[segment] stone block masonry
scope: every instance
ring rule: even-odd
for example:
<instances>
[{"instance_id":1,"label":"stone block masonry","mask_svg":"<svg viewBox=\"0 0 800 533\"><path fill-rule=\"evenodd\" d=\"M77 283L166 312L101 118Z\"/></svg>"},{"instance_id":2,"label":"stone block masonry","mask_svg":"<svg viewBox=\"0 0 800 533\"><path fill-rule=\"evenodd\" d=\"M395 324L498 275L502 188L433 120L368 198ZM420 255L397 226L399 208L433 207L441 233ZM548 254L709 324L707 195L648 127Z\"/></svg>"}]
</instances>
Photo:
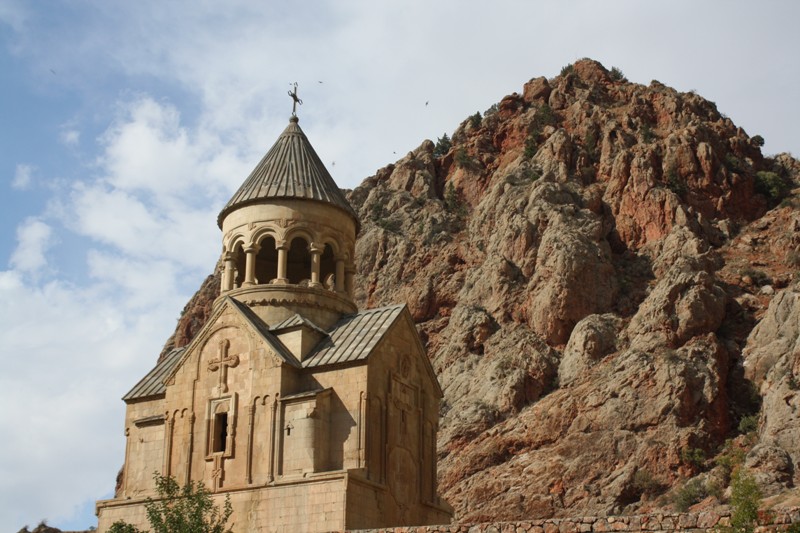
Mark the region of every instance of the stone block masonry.
<instances>
[{"instance_id":1,"label":"stone block masonry","mask_svg":"<svg viewBox=\"0 0 800 533\"><path fill-rule=\"evenodd\" d=\"M557 518L539 520L472 524L453 524L449 525L352 530L352 533L593 533L622 532L636 533L643 532L653 533L672 532L712 533L719 532L720 528L730 525L730 514L726 512L705 511L693 513L663 513L640 515L605 517ZM761 511L755 533L762 533L786 531L791 524L800 523L800 507Z\"/></svg>"}]
</instances>

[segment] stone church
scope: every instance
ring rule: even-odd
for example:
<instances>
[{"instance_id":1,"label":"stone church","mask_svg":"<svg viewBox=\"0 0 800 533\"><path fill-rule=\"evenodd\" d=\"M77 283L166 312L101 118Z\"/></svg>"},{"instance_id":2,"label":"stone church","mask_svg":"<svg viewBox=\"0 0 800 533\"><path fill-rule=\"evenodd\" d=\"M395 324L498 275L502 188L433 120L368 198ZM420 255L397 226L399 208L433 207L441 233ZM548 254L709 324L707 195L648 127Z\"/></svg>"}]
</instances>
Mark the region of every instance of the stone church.
<instances>
[{"instance_id":1,"label":"stone church","mask_svg":"<svg viewBox=\"0 0 800 533\"><path fill-rule=\"evenodd\" d=\"M121 484L114 499L97 502L100 532L120 518L146 530L145 499L155 496L153 472L175 477L180 484L202 480L220 505L229 495L234 511L230 524L234 532L310 532L394 526L450 523L453 510L437 496L436 439L441 390L407 308L401 305L359 311L353 301L355 239L359 228L359 219L313 149L293 113L288 127L219 214L224 268L220 293L209 319L190 344L170 352L124 396L126 449Z\"/></svg>"}]
</instances>

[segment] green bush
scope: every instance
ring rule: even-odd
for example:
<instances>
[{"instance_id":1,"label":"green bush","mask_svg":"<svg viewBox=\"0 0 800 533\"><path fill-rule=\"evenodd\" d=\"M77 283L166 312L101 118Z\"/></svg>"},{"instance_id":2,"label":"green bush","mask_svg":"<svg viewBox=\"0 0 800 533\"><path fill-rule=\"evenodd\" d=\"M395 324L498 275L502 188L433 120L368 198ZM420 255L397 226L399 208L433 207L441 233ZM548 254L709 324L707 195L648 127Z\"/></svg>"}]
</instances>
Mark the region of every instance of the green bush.
<instances>
[{"instance_id":1,"label":"green bush","mask_svg":"<svg viewBox=\"0 0 800 533\"><path fill-rule=\"evenodd\" d=\"M700 470L705 465L706 457L705 451L699 448L690 448L686 449L682 449L680 454L682 462Z\"/></svg>"},{"instance_id":2,"label":"green bush","mask_svg":"<svg viewBox=\"0 0 800 533\"><path fill-rule=\"evenodd\" d=\"M573 64L568 64L561 68L560 74L561 76L565 76L572 73L574 70L574 66Z\"/></svg>"},{"instance_id":3,"label":"green bush","mask_svg":"<svg viewBox=\"0 0 800 533\"><path fill-rule=\"evenodd\" d=\"M586 151L591 159L596 159L597 142L597 138L593 130L589 129L586 133L584 137L584 147Z\"/></svg>"},{"instance_id":4,"label":"green bush","mask_svg":"<svg viewBox=\"0 0 800 533\"><path fill-rule=\"evenodd\" d=\"M225 527L233 511L229 496L226 497L222 510L214 504L211 494L202 482L193 482L181 487L173 477L155 473L154 478L158 496L158 500L148 498L145 506L147 518L153 533L232 533ZM120 520L111 525L108 533L144 533L137 528Z\"/></svg>"},{"instance_id":5,"label":"green bush","mask_svg":"<svg viewBox=\"0 0 800 533\"><path fill-rule=\"evenodd\" d=\"M765 143L765 142L764 138L760 135L756 135L750 138L750 140L753 145L759 147L763 147Z\"/></svg>"},{"instance_id":6,"label":"green bush","mask_svg":"<svg viewBox=\"0 0 800 533\"><path fill-rule=\"evenodd\" d=\"M622 71L622 70L617 67L612 67L610 74L611 79L615 81L627 81L627 80Z\"/></svg>"},{"instance_id":7,"label":"green bush","mask_svg":"<svg viewBox=\"0 0 800 533\"><path fill-rule=\"evenodd\" d=\"M461 147L456 150L455 157L455 162L457 167L462 168L469 169L474 167L475 163L469 155L464 147Z\"/></svg>"},{"instance_id":8,"label":"green bush","mask_svg":"<svg viewBox=\"0 0 800 533\"><path fill-rule=\"evenodd\" d=\"M452 146L452 142L447 133L444 133L442 137L438 138L434 148L433 155L436 157L442 157L448 153Z\"/></svg>"},{"instance_id":9,"label":"green bush","mask_svg":"<svg viewBox=\"0 0 800 533\"><path fill-rule=\"evenodd\" d=\"M476 128L480 126L482 122L482 116L480 112L478 110L478 112L468 118L470 125L474 128Z\"/></svg>"},{"instance_id":10,"label":"green bush","mask_svg":"<svg viewBox=\"0 0 800 533\"><path fill-rule=\"evenodd\" d=\"M557 124L557 118L551 107L546 102L542 106L537 109L531 122L528 127L528 135L525 141L525 157L530 158L534 156L538 148L538 144L539 138L542 134L545 126L551 125L553 126Z\"/></svg>"},{"instance_id":11,"label":"green bush","mask_svg":"<svg viewBox=\"0 0 800 533\"><path fill-rule=\"evenodd\" d=\"M525 157L529 159L535 156L538 149L538 143L536 138L533 134L529 134L526 138L525 143L524 153Z\"/></svg>"},{"instance_id":12,"label":"green bush","mask_svg":"<svg viewBox=\"0 0 800 533\"><path fill-rule=\"evenodd\" d=\"M724 162L725 166L730 170L734 172L741 172L744 170L744 166L741 160L732 153L728 153L725 155Z\"/></svg>"},{"instance_id":13,"label":"green bush","mask_svg":"<svg viewBox=\"0 0 800 533\"><path fill-rule=\"evenodd\" d=\"M646 144L650 144L656 138L649 124L645 123L641 125L640 131L642 135L642 141Z\"/></svg>"},{"instance_id":14,"label":"green bush","mask_svg":"<svg viewBox=\"0 0 800 533\"><path fill-rule=\"evenodd\" d=\"M692 479L685 484L673 493L673 502L677 510L681 512L686 512L691 506L700 501L707 496L707 492L701 482L697 479Z\"/></svg>"},{"instance_id":15,"label":"green bush","mask_svg":"<svg viewBox=\"0 0 800 533\"><path fill-rule=\"evenodd\" d=\"M753 414L742 417L738 425L738 432L745 435L758 430L758 414Z\"/></svg>"},{"instance_id":16,"label":"green bush","mask_svg":"<svg viewBox=\"0 0 800 533\"><path fill-rule=\"evenodd\" d=\"M760 171L756 173L755 182L755 190L767 197L771 204L776 204L790 193L792 186L792 182L788 179L774 172L768 171Z\"/></svg>"},{"instance_id":17,"label":"green bush","mask_svg":"<svg viewBox=\"0 0 800 533\"><path fill-rule=\"evenodd\" d=\"M671 170L667 176L667 188L677 195L682 196L687 192L687 188L684 182L680 179L675 170Z\"/></svg>"},{"instance_id":18,"label":"green bush","mask_svg":"<svg viewBox=\"0 0 800 533\"><path fill-rule=\"evenodd\" d=\"M752 533L757 523L759 505L762 495L754 478L739 468L733 475L731 486L731 496L730 500L731 512L731 527L734 532L739 533Z\"/></svg>"},{"instance_id":19,"label":"green bush","mask_svg":"<svg viewBox=\"0 0 800 533\"><path fill-rule=\"evenodd\" d=\"M645 470L637 470L633 476L632 487L639 494L647 494L649 495L654 494L660 491L662 487L660 483L655 479L649 471Z\"/></svg>"},{"instance_id":20,"label":"green bush","mask_svg":"<svg viewBox=\"0 0 800 533\"><path fill-rule=\"evenodd\" d=\"M755 285L760 287L766 285L772 284L773 282L772 278L767 274L763 271L751 268L747 268L742 271L742 276L746 276L750 277Z\"/></svg>"},{"instance_id":21,"label":"green bush","mask_svg":"<svg viewBox=\"0 0 800 533\"><path fill-rule=\"evenodd\" d=\"M455 215L459 219L463 219L467 213L466 207L461 199L452 182L450 182L447 187L445 192L444 205L447 211Z\"/></svg>"}]
</instances>

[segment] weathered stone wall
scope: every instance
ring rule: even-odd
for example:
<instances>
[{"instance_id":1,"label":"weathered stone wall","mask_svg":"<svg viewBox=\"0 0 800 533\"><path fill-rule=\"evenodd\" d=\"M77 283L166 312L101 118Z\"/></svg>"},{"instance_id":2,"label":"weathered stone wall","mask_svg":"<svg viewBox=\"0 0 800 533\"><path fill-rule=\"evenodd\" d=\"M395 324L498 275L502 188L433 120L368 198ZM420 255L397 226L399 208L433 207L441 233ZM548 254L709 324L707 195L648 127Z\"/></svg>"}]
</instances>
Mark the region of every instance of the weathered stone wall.
<instances>
[{"instance_id":1,"label":"weathered stone wall","mask_svg":"<svg viewBox=\"0 0 800 533\"><path fill-rule=\"evenodd\" d=\"M665 513L629 516L604 517L557 518L540 520L470 524L463 524L359 530L358 533L560 533L653 532L716 532L719 527L730 526L730 514L725 512L721 513L707 511L695 513ZM756 533L779 531L785 531L791 523L800 523L800 507L761 511Z\"/></svg>"}]
</instances>

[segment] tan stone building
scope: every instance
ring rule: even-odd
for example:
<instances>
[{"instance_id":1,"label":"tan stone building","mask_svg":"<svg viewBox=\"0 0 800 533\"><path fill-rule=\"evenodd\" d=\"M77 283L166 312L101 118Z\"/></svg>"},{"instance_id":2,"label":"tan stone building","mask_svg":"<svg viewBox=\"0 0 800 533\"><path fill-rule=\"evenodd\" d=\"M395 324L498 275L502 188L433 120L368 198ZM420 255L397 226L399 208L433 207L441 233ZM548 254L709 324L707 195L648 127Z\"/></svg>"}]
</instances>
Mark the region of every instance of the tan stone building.
<instances>
[{"instance_id":1,"label":"tan stone building","mask_svg":"<svg viewBox=\"0 0 800 533\"><path fill-rule=\"evenodd\" d=\"M293 116L285 131L220 213L224 266L221 291L208 322L188 346L172 351L123 398L127 405L125 425L126 449L122 485L114 499L97 502L100 532L119 519L146 528L144 501L154 495L153 472L175 476L180 483L203 480L219 504L229 494L234 510L232 525L234 532L259 531L315 532L385 526L449 523L452 509L437 496L436 438L441 391L407 308L403 305L359 311L352 300L357 216L319 159Z\"/></svg>"}]
</instances>

